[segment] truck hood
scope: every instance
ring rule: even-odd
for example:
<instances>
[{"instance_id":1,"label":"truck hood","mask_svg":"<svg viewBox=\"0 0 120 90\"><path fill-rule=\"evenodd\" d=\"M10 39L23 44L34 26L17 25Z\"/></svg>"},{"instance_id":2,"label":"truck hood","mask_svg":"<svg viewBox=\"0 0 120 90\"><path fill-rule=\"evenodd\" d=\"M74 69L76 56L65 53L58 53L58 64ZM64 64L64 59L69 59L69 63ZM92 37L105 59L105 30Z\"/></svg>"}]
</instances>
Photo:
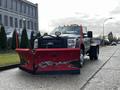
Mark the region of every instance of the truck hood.
<instances>
[{"instance_id":1,"label":"truck hood","mask_svg":"<svg viewBox=\"0 0 120 90\"><path fill-rule=\"evenodd\" d=\"M79 38L80 36L81 35L69 34L61 34L61 36L71 38Z\"/></svg>"}]
</instances>

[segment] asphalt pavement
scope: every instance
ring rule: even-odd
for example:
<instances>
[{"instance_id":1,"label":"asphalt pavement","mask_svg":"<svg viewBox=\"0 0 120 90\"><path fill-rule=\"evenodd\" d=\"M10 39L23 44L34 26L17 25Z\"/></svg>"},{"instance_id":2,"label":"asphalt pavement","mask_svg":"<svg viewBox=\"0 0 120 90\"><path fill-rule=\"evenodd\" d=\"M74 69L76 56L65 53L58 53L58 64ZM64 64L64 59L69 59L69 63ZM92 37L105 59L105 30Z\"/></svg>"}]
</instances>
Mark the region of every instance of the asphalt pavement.
<instances>
[{"instance_id":1,"label":"asphalt pavement","mask_svg":"<svg viewBox=\"0 0 120 90\"><path fill-rule=\"evenodd\" d=\"M116 45L118 46L111 46L103 47L100 49L100 53L99 60L95 61L91 61L88 57L85 57L86 61L84 66L81 70L81 74L79 75L32 75L23 71L19 70L18 68L9 70L3 71L0 72L0 90L119 90L120 82L120 68L119 70L120 64L120 51L119 49L120 45Z\"/></svg>"},{"instance_id":2,"label":"asphalt pavement","mask_svg":"<svg viewBox=\"0 0 120 90\"><path fill-rule=\"evenodd\" d=\"M85 86L81 89L84 90L120 90L120 45L118 45L118 49L117 50L113 55L103 66L96 75L95 75L91 78L92 79L88 81L86 85L83 85Z\"/></svg>"}]
</instances>

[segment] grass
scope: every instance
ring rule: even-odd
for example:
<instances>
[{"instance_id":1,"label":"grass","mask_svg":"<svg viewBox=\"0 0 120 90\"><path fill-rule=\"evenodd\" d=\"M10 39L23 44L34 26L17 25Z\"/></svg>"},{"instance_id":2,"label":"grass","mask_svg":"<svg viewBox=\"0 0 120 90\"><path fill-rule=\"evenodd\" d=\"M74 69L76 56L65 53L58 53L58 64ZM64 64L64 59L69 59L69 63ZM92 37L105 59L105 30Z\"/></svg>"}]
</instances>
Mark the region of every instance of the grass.
<instances>
[{"instance_id":1,"label":"grass","mask_svg":"<svg viewBox=\"0 0 120 90\"><path fill-rule=\"evenodd\" d=\"M8 51L10 52L6 51L8 52L0 52L0 67L5 66L11 65L14 64L18 64L19 62L19 57L17 53L13 51Z\"/></svg>"}]
</instances>

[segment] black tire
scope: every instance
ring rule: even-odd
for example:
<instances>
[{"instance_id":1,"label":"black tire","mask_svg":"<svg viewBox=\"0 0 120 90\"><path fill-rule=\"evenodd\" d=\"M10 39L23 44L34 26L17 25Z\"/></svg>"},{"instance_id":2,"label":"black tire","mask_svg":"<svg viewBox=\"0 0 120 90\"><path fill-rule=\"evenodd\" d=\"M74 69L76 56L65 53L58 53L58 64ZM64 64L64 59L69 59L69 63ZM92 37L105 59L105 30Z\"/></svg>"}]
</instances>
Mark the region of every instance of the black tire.
<instances>
[{"instance_id":1,"label":"black tire","mask_svg":"<svg viewBox=\"0 0 120 90\"><path fill-rule=\"evenodd\" d=\"M90 60L98 60L99 52L99 47L97 46L91 46L89 54Z\"/></svg>"},{"instance_id":2,"label":"black tire","mask_svg":"<svg viewBox=\"0 0 120 90\"><path fill-rule=\"evenodd\" d=\"M92 55L89 55L90 60L93 60L94 59Z\"/></svg>"},{"instance_id":3,"label":"black tire","mask_svg":"<svg viewBox=\"0 0 120 90\"><path fill-rule=\"evenodd\" d=\"M96 52L94 58L96 60L98 60L99 54L99 46L96 47Z\"/></svg>"},{"instance_id":4,"label":"black tire","mask_svg":"<svg viewBox=\"0 0 120 90\"><path fill-rule=\"evenodd\" d=\"M81 48L80 55L80 67L83 67L84 63L84 53L82 49Z\"/></svg>"},{"instance_id":5,"label":"black tire","mask_svg":"<svg viewBox=\"0 0 120 90\"><path fill-rule=\"evenodd\" d=\"M99 49L97 48L96 47L96 52L94 58L96 60L98 60L99 53Z\"/></svg>"}]
</instances>

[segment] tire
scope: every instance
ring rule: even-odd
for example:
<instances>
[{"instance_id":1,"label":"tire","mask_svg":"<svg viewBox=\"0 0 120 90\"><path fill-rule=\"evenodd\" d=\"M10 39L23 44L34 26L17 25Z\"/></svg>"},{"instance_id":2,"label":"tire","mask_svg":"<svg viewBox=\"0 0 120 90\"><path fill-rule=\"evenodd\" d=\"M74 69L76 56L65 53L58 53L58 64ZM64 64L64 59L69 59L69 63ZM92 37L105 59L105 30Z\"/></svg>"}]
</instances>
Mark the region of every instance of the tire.
<instances>
[{"instance_id":1,"label":"tire","mask_svg":"<svg viewBox=\"0 0 120 90\"><path fill-rule=\"evenodd\" d=\"M94 59L92 55L89 55L90 60L93 60Z\"/></svg>"},{"instance_id":2,"label":"tire","mask_svg":"<svg viewBox=\"0 0 120 90\"><path fill-rule=\"evenodd\" d=\"M90 60L98 60L99 52L99 47L95 46L92 46L90 50L90 55L89 53Z\"/></svg>"},{"instance_id":3,"label":"tire","mask_svg":"<svg viewBox=\"0 0 120 90\"><path fill-rule=\"evenodd\" d=\"M94 58L96 60L98 60L99 52L98 54L98 49L97 47L96 52Z\"/></svg>"},{"instance_id":4,"label":"tire","mask_svg":"<svg viewBox=\"0 0 120 90\"><path fill-rule=\"evenodd\" d=\"M98 60L99 52L99 47L97 46L95 51L96 51L94 58L94 60Z\"/></svg>"},{"instance_id":5,"label":"tire","mask_svg":"<svg viewBox=\"0 0 120 90\"><path fill-rule=\"evenodd\" d=\"M80 55L80 67L83 67L84 63L84 55L83 50L81 50Z\"/></svg>"}]
</instances>

